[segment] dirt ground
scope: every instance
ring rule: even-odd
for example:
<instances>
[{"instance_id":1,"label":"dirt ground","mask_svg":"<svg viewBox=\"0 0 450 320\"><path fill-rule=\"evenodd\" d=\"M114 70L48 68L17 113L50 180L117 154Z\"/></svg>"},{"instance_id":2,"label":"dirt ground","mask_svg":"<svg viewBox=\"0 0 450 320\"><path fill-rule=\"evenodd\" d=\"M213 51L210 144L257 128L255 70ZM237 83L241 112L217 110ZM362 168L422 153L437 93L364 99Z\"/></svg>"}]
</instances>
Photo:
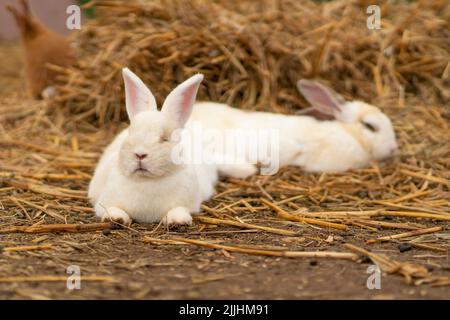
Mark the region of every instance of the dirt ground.
<instances>
[{"instance_id":1,"label":"dirt ground","mask_svg":"<svg viewBox=\"0 0 450 320\"><path fill-rule=\"evenodd\" d=\"M40 274L63 275L69 265L79 265L83 274L99 274L111 276L117 281L113 283L97 282L81 282L81 290L67 290L65 282L51 283L47 282L17 283L2 284L0 291L2 299L30 298L35 299L414 299L448 299L450 292L448 287L432 288L426 286L416 287L405 285L402 278L394 276L382 276L380 289L369 290L366 286L368 264L358 264L351 262L334 260L294 259L249 256L241 254L225 254L219 251L183 246L156 246L144 244L133 232L115 231L108 235L102 233L64 236L52 235L46 239L46 243L52 243L57 249L46 252L3 254L1 259L3 275L33 275ZM255 234L221 234L220 241L245 244L262 243L280 245L279 236ZM377 246L377 251L408 260L413 255L424 253L419 250L400 255L394 246ZM30 244L37 236L16 236L8 238L9 242L14 241L18 244ZM190 229L178 230L179 236L188 236ZM354 241L352 234L343 238L350 242ZM339 246L323 246L331 251ZM439 272L448 275L449 269L447 264L447 270Z\"/></svg>"},{"instance_id":2,"label":"dirt ground","mask_svg":"<svg viewBox=\"0 0 450 320\"><path fill-rule=\"evenodd\" d=\"M358 263L351 261L332 259L296 259L256 256L180 244L151 244L142 242L142 236L147 235L162 239L175 236L190 238L204 238L211 242L252 247L256 246L275 249L343 251L342 244L348 242L364 247L364 238L373 231L362 229L347 231L337 231L321 229L302 224L284 224L273 219L271 212L266 212L266 225L297 231L299 236L289 237L228 227L210 227L202 229L197 221L193 226L168 230L160 229L154 231L157 225L145 225L133 224L130 229L113 230L68 234L0 234L0 248L25 245L50 244L51 250L25 251L1 251L0 256L0 299L7 299L446 299L450 298L450 286L439 287L406 285L402 276L383 274L381 278L381 289L369 290L366 285L370 263ZM22 65L18 45L2 44L0 48L0 60L7 56L9 63L1 66L0 75L0 104L2 112L1 130L3 135L7 134L4 124L5 110L14 103L32 104L36 102L26 99L21 79ZM450 276L450 260L448 253L436 252L417 248L401 253L398 248L399 242L387 242L369 247L373 252L382 253L398 261L409 261L427 266L435 275ZM19 219L22 225L30 225L42 219L35 210L17 205L13 207L0 204L0 219L2 227L14 226ZM57 222L59 216L69 223L84 223L97 221L90 212L81 213L69 209L65 210L60 209L54 212L54 217L45 217L45 222ZM81 280L81 289L69 290L66 285L67 268L72 265L80 266L81 276L110 276L109 280L99 281ZM72 190L86 190L88 180L72 184ZM63 276L59 280L47 281L43 276ZM0 193L11 192L8 186L0 184ZM79 200L76 204L88 207L87 201ZM427 224L447 227L447 222ZM7 156L8 150L4 149L1 156ZM39 153L35 152L34 157L39 157Z\"/></svg>"}]
</instances>

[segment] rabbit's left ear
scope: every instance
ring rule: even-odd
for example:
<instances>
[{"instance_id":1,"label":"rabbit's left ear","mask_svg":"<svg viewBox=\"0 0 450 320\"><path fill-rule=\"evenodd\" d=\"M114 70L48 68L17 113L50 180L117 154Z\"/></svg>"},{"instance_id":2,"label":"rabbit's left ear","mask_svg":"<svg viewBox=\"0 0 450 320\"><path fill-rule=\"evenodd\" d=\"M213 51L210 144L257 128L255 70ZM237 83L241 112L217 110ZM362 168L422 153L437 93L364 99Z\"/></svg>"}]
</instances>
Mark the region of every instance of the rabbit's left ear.
<instances>
[{"instance_id":1,"label":"rabbit's left ear","mask_svg":"<svg viewBox=\"0 0 450 320\"><path fill-rule=\"evenodd\" d=\"M312 106L322 113L330 115L335 116L341 111L341 106L346 102L343 98L331 89L326 87L319 83L314 81L302 79L297 82L297 87L298 89L308 101Z\"/></svg>"},{"instance_id":2,"label":"rabbit's left ear","mask_svg":"<svg viewBox=\"0 0 450 320\"><path fill-rule=\"evenodd\" d=\"M204 78L202 74L196 74L179 85L168 95L162 107L162 112L168 114L171 118L175 119L176 123L179 128L183 127L186 122L191 114L192 108L196 98L197 92L201 82Z\"/></svg>"}]
</instances>

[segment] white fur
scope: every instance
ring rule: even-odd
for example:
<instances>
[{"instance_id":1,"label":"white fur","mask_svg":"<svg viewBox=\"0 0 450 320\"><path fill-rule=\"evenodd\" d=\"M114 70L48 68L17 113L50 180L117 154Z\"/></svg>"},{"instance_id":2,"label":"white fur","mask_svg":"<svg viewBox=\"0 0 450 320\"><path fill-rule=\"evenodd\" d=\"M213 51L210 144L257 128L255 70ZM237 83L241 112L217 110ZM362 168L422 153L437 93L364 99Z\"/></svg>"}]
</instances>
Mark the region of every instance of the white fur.
<instances>
[{"instance_id":1,"label":"white fur","mask_svg":"<svg viewBox=\"0 0 450 320\"><path fill-rule=\"evenodd\" d=\"M228 129L275 129L279 130L280 143L279 148L279 166L293 165L302 167L305 171L314 172L340 172L355 168L366 167L371 161L384 159L392 155L397 149L395 134L389 118L376 107L359 101L346 102L339 98L330 100L339 104L339 112L334 111L336 120L318 120L310 116L286 115L262 112L249 112L230 107L224 104L204 102L195 104L188 126L193 122L197 121L207 128L217 128L223 132ZM250 164L233 166L227 165L218 165L220 175L236 177L245 177L253 174L249 168ZM369 121L379 127L379 131L374 133L369 130L362 124L360 120Z\"/></svg>"},{"instance_id":2,"label":"white fur","mask_svg":"<svg viewBox=\"0 0 450 320\"><path fill-rule=\"evenodd\" d=\"M44 99L48 99L54 97L57 93L57 91L55 87L53 86L48 86L46 87L45 87L41 94L41 95Z\"/></svg>"},{"instance_id":3,"label":"white fur","mask_svg":"<svg viewBox=\"0 0 450 320\"><path fill-rule=\"evenodd\" d=\"M103 219L119 220L124 223L130 223L131 219L145 223L160 222L167 214L166 222L170 224L190 224L192 220L190 213L199 211L201 203L212 196L217 178L216 167L209 165L176 165L171 158L171 151L178 141L174 141L172 133L175 129L181 128L188 117L199 85L203 77L198 75L192 77L173 90L171 94L172 98L164 104L161 112L157 112L152 94L139 79L127 69L123 69L127 99L127 110L130 117L130 127L121 132L105 150L98 164L88 190L88 196L95 209L96 215ZM136 155L147 154L142 160L137 160ZM144 168L137 172L138 167Z\"/></svg>"}]
</instances>

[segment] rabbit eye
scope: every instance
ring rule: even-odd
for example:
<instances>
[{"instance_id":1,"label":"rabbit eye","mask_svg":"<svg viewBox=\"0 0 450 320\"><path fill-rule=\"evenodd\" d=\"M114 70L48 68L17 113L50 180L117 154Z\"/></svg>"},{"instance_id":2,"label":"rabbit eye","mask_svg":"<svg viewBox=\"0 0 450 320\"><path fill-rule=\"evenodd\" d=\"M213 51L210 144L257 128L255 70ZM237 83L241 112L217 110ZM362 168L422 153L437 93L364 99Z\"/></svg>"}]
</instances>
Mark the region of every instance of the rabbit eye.
<instances>
[{"instance_id":1,"label":"rabbit eye","mask_svg":"<svg viewBox=\"0 0 450 320\"><path fill-rule=\"evenodd\" d=\"M374 125L367 122L362 121L362 123L364 126L366 128L372 132L377 132L378 130L378 128L374 126Z\"/></svg>"},{"instance_id":2,"label":"rabbit eye","mask_svg":"<svg viewBox=\"0 0 450 320\"><path fill-rule=\"evenodd\" d=\"M169 141L169 137L168 137L165 135L164 135L160 137L160 142L168 142Z\"/></svg>"}]
</instances>

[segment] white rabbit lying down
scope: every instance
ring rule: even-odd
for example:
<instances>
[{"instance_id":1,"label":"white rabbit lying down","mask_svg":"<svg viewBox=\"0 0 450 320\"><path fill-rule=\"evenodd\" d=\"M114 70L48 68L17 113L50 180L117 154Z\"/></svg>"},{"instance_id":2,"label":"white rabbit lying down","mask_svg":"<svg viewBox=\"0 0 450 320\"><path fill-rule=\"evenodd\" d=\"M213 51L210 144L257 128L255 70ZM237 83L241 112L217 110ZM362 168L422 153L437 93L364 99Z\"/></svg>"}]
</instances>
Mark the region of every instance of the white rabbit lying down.
<instances>
[{"instance_id":1,"label":"white rabbit lying down","mask_svg":"<svg viewBox=\"0 0 450 320\"><path fill-rule=\"evenodd\" d=\"M205 127L217 128L223 131L229 129L244 128L250 131L265 128L277 129L279 133L279 166L293 165L298 166L309 172L338 172L367 166L371 160L381 160L392 156L397 149L396 137L390 119L376 107L360 101L347 102L332 90L316 82L301 79L298 83L298 88L312 106L306 113L318 115L323 119L327 118L332 120L319 120L307 114L303 115L285 115L263 112L248 112L217 103L196 103L188 124L199 120ZM242 178L255 174L257 170L254 164L248 163L243 165L229 166L218 166L220 175Z\"/></svg>"},{"instance_id":2,"label":"white rabbit lying down","mask_svg":"<svg viewBox=\"0 0 450 320\"><path fill-rule=\"evenodd\" d=\"M139 222L157 222L162 220L168 224L191 224L191 212L199 211L201 203L213 195L217 176L216 167L209 165L176 165L171 157L171 151L178 142L172 133L176 130L182 128L189 117L200 83L203 79L203 75L195 75L176 87L167 97L160 112L157 109L155 98L151 92L139 78L125 67L123 74L125 85L127 111L130 121L130 126L118 135L106 149L98 164L88 190L88 196L95 209L96 215L104 220L109 219L128 224L134 219Z\"/></svg>"}]
</instances>

